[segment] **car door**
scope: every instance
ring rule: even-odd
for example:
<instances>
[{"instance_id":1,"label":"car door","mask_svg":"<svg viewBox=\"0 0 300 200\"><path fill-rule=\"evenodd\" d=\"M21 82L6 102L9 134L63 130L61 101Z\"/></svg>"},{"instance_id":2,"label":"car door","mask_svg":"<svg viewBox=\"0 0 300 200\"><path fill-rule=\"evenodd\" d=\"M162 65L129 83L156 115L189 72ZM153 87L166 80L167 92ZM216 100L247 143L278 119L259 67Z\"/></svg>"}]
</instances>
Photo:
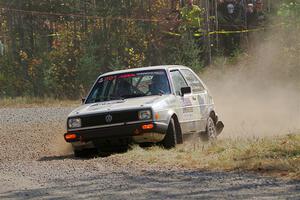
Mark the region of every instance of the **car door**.
<instances>
[{"instance_id":1,"label":"car door","mask_svg":"<svg viewBox=\"0 0 300 200\"><path fill-rule=\"evenodd\" d=\"M180 71L176 69L177 70L171 70L170 73L172 81L172 83L176 96L176 103L177 107L175 108L178 115L179 120L183 134L192 133L196 132L197 128L196 124L195 124L193 119L194 117L193 99L193 95L191 94L185 94L183 97L181 94L181 88L185 87L189 87L186 81Z\"/></svg>"},{"instance_id":2,"label":"car door","mask_svg":"<svg viewBox=\"0 0 300 200\"><path fill-rule=\"evenodd\" d=\"M209 108L210 104L208 103L209 95L207 91L202 83L195 73L192 70L188 69L182 69L179 71L181 71L185 79L192 90L192 94L194 110L194 119L196 122L197 132L201 131L199 132L205 131L206 127L206 122L209 115Z\"/></svg>"}]
</instances>

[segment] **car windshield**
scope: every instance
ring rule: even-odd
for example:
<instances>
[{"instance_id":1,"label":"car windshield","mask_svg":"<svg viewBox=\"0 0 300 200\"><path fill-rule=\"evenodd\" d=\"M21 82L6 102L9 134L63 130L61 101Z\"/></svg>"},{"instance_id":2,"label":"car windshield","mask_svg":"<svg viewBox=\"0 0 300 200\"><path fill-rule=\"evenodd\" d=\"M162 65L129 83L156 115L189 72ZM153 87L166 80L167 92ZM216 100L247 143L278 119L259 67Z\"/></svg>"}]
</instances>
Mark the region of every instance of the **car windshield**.
<instances>
[{"instance_id":1,"label":"car windshield","mask_svg":"<svg viewBox=\"0 0 300 200\"><path fill-rule=\"evenodd\" d=\"M167 76L165 70L155 70L151 71L145 71L125 73L108 76L100 77L97 81L90 94L87 99L86 103L91 103L108 101L115 100L138 97L169 94L171 93L169 84Z\"/></svg>"}]
</instances>

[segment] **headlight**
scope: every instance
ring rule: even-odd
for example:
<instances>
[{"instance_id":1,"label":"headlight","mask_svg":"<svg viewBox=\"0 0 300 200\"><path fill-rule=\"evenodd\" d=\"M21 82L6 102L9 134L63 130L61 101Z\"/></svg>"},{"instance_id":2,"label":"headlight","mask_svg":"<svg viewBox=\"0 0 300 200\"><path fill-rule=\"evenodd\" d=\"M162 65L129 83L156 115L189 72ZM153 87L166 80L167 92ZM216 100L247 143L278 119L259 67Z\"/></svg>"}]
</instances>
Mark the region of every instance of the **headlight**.
<instances>
[{"instance_id":1,"label":"headlight","mask_svg":"<svg viewBox=\"0 0 300 200\"><path fill-rule=\"evenodd\" d=\"M68 127L72 129L73 128L80 128L81 126L81 119L79 118L72 118L68 120Z\"/></svg>"},{"instance_id":2,"label":"headlight","mask_svg":"<svg viewBox=\"0 0 300 200\"><path fill-rule=\"evenodd\" d=\"M151 111L149 110L142 110L144 111L139 111L138 114L139 119L142 120L146 120L151 119L152 115L151 116Z\"/></svg>"}]
</instances>

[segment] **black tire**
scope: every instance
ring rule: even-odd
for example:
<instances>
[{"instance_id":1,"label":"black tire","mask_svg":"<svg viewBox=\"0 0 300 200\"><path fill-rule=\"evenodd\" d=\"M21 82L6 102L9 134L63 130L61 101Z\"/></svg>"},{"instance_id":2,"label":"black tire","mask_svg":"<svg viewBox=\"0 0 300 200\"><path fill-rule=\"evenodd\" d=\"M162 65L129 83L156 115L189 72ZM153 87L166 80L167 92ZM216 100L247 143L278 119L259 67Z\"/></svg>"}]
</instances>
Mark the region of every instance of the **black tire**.
<instances>
[{"instance_id":1,"label":"black tire","mask_svg":"<svg viewBox=\"0 0 300 200\"><path fill-rule=\"evenodd\" d=\"M84 156L84 151L82 150L74 150L74 157L79 158L85 157Z\"/></svg>"},{"instance_id":2,"label":"black tire","mask_svg":"<svg viewBox=\"0 0 300 200\"><path fill-rule=\"evenodd\" d=\"M175 123L173 118L171 118L168 128L166 135L162 142L163 147L167 149L170 149L176 147L177 142L176 135L177 134L176 129Z\"/></svg>"},{"instance_id":3,"label":"black tire","mask_svg":"<svg viewBox=\"0 0 300 200\"><path fill-rule=\"evenodd\" d=\"M183 136L182 134L180 125L178 121L177 120L173 122L175 122L176 137L177 143L178 144L183 144L184 141Z\"/></svg>"},{"instance_id":4,"label":"black tire","mask_svg":"<svg viewBox=\"0 0 300 200\"><path fill-rule=\"evenodd\" d=\"M77 158L88 158L92 157L92 156L97 154L97 152L98 154L97 149L84 149L82 150L74 150L74 156Z\"/></svg>"},{"instance_id":5,"label":"black tire","mask_svg":"<svg viewBox=\"0 0 300 200\"><path fill-rule=\"evenodd\" d=\"M138 145L142 148L148 148L154 146L154 143L142 143Z\"/></svg>"},{"instance_id":6,"label":"black tire","mask_svg":"<svg viewBox=\"0 0 300 200\"><path fill-rule=\"evenodd\" d=\"M212 141L216 140L218 135L215 122L214 121L212 118L213 117L209 117L207 121L206 131L200 134L200 137L202 141Z\"/></svg>"}]
</instances>

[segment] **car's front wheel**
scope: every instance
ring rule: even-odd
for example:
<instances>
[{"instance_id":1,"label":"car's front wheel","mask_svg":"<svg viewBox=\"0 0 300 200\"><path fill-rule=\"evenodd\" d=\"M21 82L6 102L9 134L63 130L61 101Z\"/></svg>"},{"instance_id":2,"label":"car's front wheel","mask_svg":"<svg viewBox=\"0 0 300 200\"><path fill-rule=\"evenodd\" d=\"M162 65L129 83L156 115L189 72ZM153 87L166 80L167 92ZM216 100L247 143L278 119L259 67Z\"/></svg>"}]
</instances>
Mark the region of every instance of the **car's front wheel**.
<instances>
[{"instance_id":1,"label":"car's front wheel","mask_svg":"<svg viewBox=\"0 0 300 200\"><path fill-rule=\"evenodd\" d=\"M173 118L171 118L167 131L166 135L162 142L163 147L167 149L170 149L175 147L177 143L176 134L177 134L176 129L175 123Z\"/></svg>"},{"instance_id":2,"label":"car's front wheel","mask_svg":"<svg viewBox=\"0 0 300 200\"><path fill-rule=\"evenodd\" d=\"M92 156L97 154L97 149L85 149L81 150L74 150L74 156L77 158L88 158Z\"/></svg>"}]
</instances>

